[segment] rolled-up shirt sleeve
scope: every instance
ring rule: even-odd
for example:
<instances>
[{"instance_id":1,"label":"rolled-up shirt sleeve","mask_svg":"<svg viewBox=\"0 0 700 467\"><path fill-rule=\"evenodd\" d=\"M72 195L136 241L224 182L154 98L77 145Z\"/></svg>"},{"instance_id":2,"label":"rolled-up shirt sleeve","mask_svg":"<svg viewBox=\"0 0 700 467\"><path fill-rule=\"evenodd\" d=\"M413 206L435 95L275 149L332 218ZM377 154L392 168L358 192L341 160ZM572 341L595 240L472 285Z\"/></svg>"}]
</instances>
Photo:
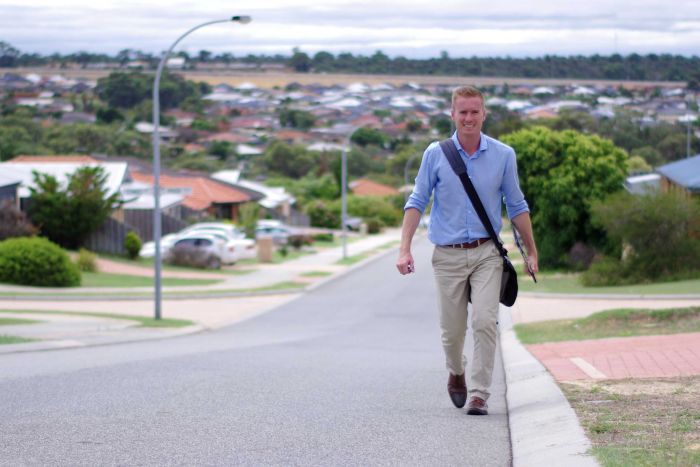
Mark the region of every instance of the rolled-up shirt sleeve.
<instances>
[{"instance_id":1,"label":"rolled-up shirt sleeve","mask_svg":"<svg viewBox=\"0 0 700 467\"><path fill-rule=\"evenodd\" d=\"M525 212L529 212L529 207L520 188L518 176L516 156L514 151L511 151L507 158L504 170L504 174L501 188L505 199L506 210L508 214L509 220Z\"/></svg>"},{"instance_id":2,"label":"rolled-up shirt sleeve","mask_svg":"<svg viewBox=\"0 0 700 467\"><path fill-rule=\"evenodd\" d=\"M423 214L428 204L434 187L436 182L436 174L432 167L434 160L434 155L435 149L438 143L432 143L424 152L419 170L415 180L414 188L404 207L404 211L410 208L418 209Z\"/></svg>"}]
</instances>

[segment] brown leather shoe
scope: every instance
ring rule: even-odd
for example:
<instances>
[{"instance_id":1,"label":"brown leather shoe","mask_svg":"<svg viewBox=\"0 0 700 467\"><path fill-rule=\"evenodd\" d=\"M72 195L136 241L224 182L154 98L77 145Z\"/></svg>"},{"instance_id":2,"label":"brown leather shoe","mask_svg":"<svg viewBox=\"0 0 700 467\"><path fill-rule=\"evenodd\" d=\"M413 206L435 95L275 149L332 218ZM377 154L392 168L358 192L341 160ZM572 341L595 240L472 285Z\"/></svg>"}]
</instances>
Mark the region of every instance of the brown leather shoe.
<instances>
[{"instance_id":1,"label":"brown leather shoe","mask_svg":"<svg viewBox=\"0 0 700 467\"><path fill-rule=\"evenodd\" d=\"M447 386L449 395L453 404L458 408L463 408L466 402L467 390L464 374L460 375L454 375L450 373Z\"/></svg>"},{"instance_id":2,"label":"brown leather shoe","mask_svg":"<svg viewBox=\"0 0 700 467\"><path fill-rule=\"evenodd\" d=\"M485 400L476 396L470 398L468 406L467 414L472 415L488 415L488 408L487 404Z\"/></svg>"}]
</instances>

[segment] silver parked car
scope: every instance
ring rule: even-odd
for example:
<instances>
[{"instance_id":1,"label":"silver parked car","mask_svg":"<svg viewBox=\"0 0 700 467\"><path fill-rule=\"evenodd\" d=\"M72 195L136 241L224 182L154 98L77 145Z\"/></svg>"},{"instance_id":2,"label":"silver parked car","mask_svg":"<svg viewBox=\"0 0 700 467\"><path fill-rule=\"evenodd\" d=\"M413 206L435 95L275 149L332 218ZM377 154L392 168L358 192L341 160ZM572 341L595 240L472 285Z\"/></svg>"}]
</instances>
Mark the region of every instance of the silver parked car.
<instances>
[{"instance_id":1,"label":"silver parked car","mask_svg":"<svg viewBox=\"0 0 700 467\"><path fill-rule=\"evenodd\" d=\"M220 269L222 264L222 255L225 244L222 240L212 235L204 234L192 234L179 238L168 250L164 256L164 261L171 264L212 269Z\"/></svg>"}]
</instances>

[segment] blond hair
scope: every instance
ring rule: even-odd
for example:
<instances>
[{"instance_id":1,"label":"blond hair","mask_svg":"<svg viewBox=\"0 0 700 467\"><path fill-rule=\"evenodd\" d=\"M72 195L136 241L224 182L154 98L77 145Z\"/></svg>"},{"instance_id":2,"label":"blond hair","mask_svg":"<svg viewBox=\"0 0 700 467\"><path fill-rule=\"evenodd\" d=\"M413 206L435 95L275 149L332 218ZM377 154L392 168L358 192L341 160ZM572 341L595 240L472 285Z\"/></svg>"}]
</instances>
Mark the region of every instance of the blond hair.
<instances>
[{"instance_id":1,"label":"blond hair","mask_svg":"<svg viewBox=\"0 0 700 467\"><path fill-rule=\"evenodd\" d=\"M451 101L453 109L456 99L459 97L469 98L470 97L476 97L480 98L482 102L482 106L486 107L485 106L484 98L482 93L476 88L472 86L462 86L453 90Z\"/></svg>"}]
</instances>

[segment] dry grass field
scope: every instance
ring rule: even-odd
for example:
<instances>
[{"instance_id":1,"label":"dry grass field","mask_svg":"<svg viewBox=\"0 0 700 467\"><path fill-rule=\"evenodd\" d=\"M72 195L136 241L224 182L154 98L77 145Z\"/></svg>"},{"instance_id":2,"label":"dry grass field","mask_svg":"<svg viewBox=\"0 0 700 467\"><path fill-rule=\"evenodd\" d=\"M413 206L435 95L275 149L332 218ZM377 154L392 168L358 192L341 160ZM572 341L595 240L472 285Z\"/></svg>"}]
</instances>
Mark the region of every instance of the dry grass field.
<instances>
[{"instance_id":1,"label":"dry grass field","mask_svg":"<svg viewBox=\"0 0 700 467\"><path fill-rule=\"evenodd\" d=\"M630 81L567 79L548 79L456 76L406 75L337 74L297 73L290 71L251 72L235 71L180 71L188 80L201 81L214 85L224 83L235 86L244 83L252 83L261 88L283 87L289 83L332 85L336 84L343 85L354 83L364 83L369 85L383 83L398 85L413 83L424 85L441 85L455 86L468 84L478 86L489 86L507 83L512 87L523 84L538 85L608 85L616 87L621 86L630 89L654 86L665 87L684 87L686 82ZM23 74L34 73L41 75L60 75L71 78L85 78L95 80L117 70L94 70L74 68L26 68L4 69L0 68L0 73L10 72Z\"/></svg>"}]
</instances>

